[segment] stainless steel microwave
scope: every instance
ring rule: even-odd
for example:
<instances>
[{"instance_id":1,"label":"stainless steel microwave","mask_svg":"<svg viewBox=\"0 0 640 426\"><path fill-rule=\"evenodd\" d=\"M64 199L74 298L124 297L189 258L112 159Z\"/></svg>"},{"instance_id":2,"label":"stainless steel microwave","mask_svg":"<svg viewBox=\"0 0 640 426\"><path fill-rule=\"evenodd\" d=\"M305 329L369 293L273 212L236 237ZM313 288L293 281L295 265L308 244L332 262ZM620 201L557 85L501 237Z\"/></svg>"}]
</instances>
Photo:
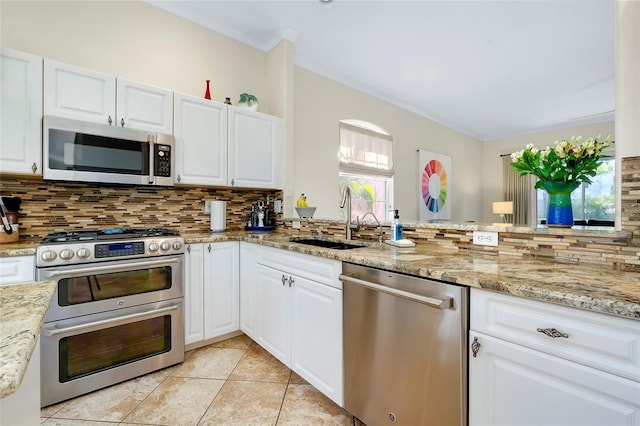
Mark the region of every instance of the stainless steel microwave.
<instances>
[{"instance_id":1,"label":"stainless steel microwave","mask_svg":"<svg viewBox=\"0 0 640 426\"><path fill-rule=\"evenodd\" d=\"M52 180L162 186L173 186L173 136L149 131L138 130L45 115L43 119L43 179Z\"/></svg>"}]
</instances>

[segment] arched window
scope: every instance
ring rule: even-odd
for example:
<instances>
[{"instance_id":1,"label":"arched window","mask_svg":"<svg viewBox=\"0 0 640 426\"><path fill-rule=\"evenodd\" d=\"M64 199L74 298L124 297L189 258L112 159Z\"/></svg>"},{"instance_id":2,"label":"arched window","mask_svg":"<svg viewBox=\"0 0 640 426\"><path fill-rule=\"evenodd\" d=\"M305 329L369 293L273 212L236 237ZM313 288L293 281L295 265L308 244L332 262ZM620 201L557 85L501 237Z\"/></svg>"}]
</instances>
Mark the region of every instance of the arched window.
<instances>
[{"instance_id":1,"label":"arched window","mask_svg":"<svg viewBox=\"0 0 640 426\"><path fill-rule=\"evenodd\" d=\"M339 156L340 160L339 175L339 190L341 194L345 186L350 186L352 193L352 220L364 216L367 212L371 212L381 221L386 220L388 211L393 207L393 177L394 173L393 160L393 138L389 133L372 123L359 120L342 120L339 124L340 143ZM344 209L342 215L346 214Z\"/></svg>"}]
</instances>

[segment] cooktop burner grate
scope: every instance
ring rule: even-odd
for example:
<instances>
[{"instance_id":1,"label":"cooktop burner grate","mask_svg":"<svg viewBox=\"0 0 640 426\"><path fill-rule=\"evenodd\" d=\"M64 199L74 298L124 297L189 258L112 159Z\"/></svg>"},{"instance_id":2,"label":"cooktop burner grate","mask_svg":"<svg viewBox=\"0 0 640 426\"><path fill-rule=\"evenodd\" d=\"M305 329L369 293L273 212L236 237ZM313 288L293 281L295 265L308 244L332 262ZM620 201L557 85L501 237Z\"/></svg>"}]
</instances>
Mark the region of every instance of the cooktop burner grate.
<instances>
[{"instance_id":1,"label":"cooktop burner grate","mask_svg":"<svg viewBox=\"0 0 640 426\"><path fill-rule=\"evenodd\" d=\"M100 230L84 230L62 231L52 232L43 238L42 244L68 243L94 241L104 241L128 239L146 238L151 237L176 236L180 234L176 231L164 228L109 228Z\"/></svg>"}]
</instances>

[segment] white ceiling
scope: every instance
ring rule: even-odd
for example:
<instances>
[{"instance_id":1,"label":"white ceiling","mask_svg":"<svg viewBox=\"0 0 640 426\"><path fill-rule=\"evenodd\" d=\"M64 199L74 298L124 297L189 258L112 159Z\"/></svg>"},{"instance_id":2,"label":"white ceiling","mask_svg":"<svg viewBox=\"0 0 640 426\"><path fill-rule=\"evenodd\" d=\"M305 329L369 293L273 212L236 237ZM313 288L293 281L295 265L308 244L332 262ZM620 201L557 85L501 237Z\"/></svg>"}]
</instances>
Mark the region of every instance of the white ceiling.
<instances>
[{"instance_id":1,"label":"white ceiling","mask_svg":"<svg viewBox=\"0 0 640 426\"><path fill-rule=\"evenodd\" d=\"M318 0L262 1L184 0L152 0L148 3L266 52L286 38L295 44L295 64L484 141L553 129L614 120L614 0L538 0L404 1L336 0L325 5Z\"/></svg>"}]
</instances>

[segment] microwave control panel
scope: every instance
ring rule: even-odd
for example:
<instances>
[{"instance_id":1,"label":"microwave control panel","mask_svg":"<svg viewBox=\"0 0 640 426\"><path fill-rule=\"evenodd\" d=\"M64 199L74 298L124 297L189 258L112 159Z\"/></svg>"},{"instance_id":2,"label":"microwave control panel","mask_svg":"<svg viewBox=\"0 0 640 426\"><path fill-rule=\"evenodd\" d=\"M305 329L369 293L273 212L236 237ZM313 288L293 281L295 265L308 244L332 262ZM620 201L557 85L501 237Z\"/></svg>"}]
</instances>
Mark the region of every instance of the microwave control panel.
<instances>
[{"instance_id":1,"label":"microwave control panel","mask_svg":"<svg viewBox=\"0 0 640 426\"><path fill-rule=\"evenodd\" d=\"M155 144L155 166L154 175L162 177L171 177L171 145L165 145Z\"/></svg>"}]
</instances>

